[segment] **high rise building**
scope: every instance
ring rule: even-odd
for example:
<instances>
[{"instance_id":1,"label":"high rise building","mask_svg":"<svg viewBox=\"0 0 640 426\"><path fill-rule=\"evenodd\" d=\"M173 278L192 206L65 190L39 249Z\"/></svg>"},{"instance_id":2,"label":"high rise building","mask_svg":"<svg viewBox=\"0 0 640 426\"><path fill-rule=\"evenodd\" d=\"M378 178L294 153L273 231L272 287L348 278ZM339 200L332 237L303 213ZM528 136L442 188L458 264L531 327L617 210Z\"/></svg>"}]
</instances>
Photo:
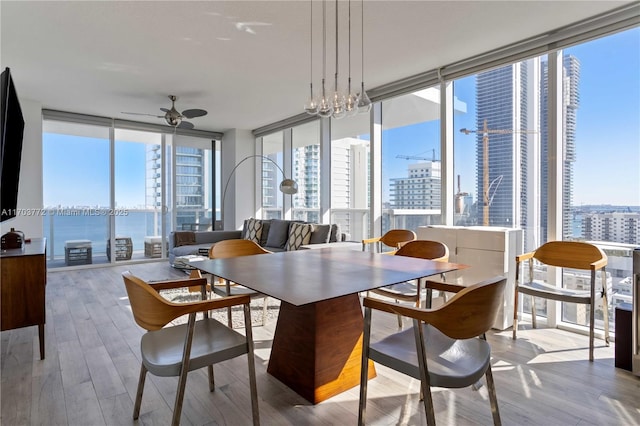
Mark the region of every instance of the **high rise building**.
<instances>
[{"instance_id":1,"label":"high rise building","mask_svg":"<svg viewBox=\"0 0 640 426\"><path fill-rule=\"evenodd\" d=\"M210 185L211 167L211 154L206 150L183 146L175 146L175 190L176 224L178 230L189 227L191 229L196 224L211 224L211 189ZM146 203L148 207L157 209L162 208L161 167L161 145L148 145L146 156L147 163L146 184ZM166 181L167 188L171 188L172 182ZM166 205L171 205L170 200L166 200ZM169 180L172 173L167 174ZM167 167L171 169L170 162Z\"/></svg>"},{"instance_id":2,"label":"high rise building","mask_svg":"<svg viewBox=\"0 0 640 426\"><path fill-rule=\"evenodd\" d=\"M563 118L564 116L562 148L564 153L562 168L563 178L562 193L562 211L563 239L571 239L572 233L573 164L576 160L576 150L575 146L576 138L577 111L579 106L579 93L580 63L576 57L566 54L563 58L562 83L563 91L562 100ZM548 61L541 62L540 97L540 105L541 119L540 132L541 154L541 199L542 199L540 219L541 235L542 241L546 241L547 229L547 202L548 174L548 125L547 121L548 101Z\"/></svg>"},{"instance_id":3,"label":"high rise building","mask_svg":"<svg viewBox=\"0 0 640 426\"><path fill-rule=\"evenodd\" d=\"M485 201L489 206L489 225L511 227L518 223L523 227L527 226L528 197L526 191L519 191L519 188L526 188L528 175L526 168L516 168L516 159L522 164L526 164L527 154L527 134L517 132L529 128L529 111L533 106L530 100L530 88L528 78L531 67L535 66L535 62L527 61L478 74L476 78L476 116L477 140L476 144L477 184L476 191L478 195L477 224L483 224L483 208ZM504 133L488 133L488 180L486 186L488 190L485 195L484 169L485 165L483 131L486 119L487 129L493 131L504 131ZM521 217L516 221L516 207L519 202ZM514 171L520 169L520 176L515 176Z\"/></svg>"},{"instance_id":4,"label":"high rise building","mask_svg":"<svg viewBox=\"0 0 640 426\"><path fill-rule=\"evenodd\" d=\"M426 161L408 165L408 177L390 178L390 207L394 209L428 209L426 210L440 209L441 198L441 169L439 161Z\"/></svg>"},{"instance_id":5,"label":"high rise building","mask_svg":"<svg viewBox=\"0 0 640 426\"><path fill-rule=\"evenodd\" d=\"M629 244L640 244L640 213L634 212L622 213L624 212L598 213L587 213L583 219L583 235L586 240L595 241L605 241Z\"/></svg>"}]
</instances>

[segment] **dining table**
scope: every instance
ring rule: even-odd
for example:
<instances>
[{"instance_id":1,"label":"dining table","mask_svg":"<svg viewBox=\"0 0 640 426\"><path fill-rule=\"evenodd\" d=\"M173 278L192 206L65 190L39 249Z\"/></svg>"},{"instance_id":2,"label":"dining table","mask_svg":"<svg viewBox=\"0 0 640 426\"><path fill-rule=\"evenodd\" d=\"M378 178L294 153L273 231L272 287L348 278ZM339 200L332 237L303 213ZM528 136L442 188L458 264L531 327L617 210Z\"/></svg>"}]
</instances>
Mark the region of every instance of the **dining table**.
<instances>
[{"instance_id":1,"label":"dining table","mask_svg":"<svg viewBox=\"0 0 640 426\"><path fill-rule=\"evenodd\" d=\"M351 250L338 250L325 248L316 250L298 250L261 255L191 261L190 265L204 272L246 287L281 301L267 372L288 386L311 403L316 404L358 385L360 381L363 317L359 294L376 288L449 272L465 266L453 263ZM369 379L376 376L372 363L369 368Z\"/></svg>"}]
</instances>

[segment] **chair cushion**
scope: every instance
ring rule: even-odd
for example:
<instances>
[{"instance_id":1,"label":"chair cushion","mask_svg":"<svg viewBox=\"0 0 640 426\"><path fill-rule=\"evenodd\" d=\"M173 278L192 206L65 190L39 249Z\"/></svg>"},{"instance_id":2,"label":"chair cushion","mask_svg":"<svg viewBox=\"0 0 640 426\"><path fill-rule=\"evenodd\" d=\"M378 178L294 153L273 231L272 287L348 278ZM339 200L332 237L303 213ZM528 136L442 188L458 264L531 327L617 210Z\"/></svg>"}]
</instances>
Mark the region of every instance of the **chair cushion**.
<instances>
[{"instance_id":1,"label":"chair cushion","mask_svg":"<svg viewBox=\"0 0 640 426\"><path fill-rule=\"evenodd\" d=\"M304 224L292 222L289 227L289 233L286 246L286 251L292 251L296 250L302 245L309 244L310 239L313 228L313 225L309 224Z\"/></svg>"},{"instance_id":2,"label":"chair cushion","mask_svg":"<svg viewBox=\"0 0 640 426\"><path fill-rule=\"evenodd\" d=\"M323 244L328 243L331 235L331 225L327 224L325 225L317 224L313 224L313 231L310 239L309 244Z\"/></svg>"},{"instance_id":3,"label":"chair cushion","mask_svg":"<svg viewBox=\"0 0 640 426\"><path fill-rule=\"evenodd\" d=\"M580 290L574 290L565 288L561 288L543 282L533 281L535 282L520 283L517 290L521 293L543 298L567 302L587 304L591 303L590 291Z\"/></svg>"},{"instance_id":4,"label":"chair cushion","mask_svg":"<svg viewBox=\"0 0 640 426\"><path fill-rule=\"evenodd\" d=\"M244 239L252 241L256 243L256 244L260 244L260 240L262 235L263 228L262 227L262 223L260 220L251 218L247 222L246 233L245 231Z\"/></svg>"},{"instance_id":5,"label":"chair cushion","mask_svg":"<svg viewBox=\"0 0 640 426\"><path fill-rule=\"evenodd\" d=\"M453 388L459 388L469 386L478 381L484 374L490 364L490 346L486 341L476 338L459 340L451 339L435 328L426 324L423 328L427 360L427 365L431 386ZM413 327L400 332L396 333L370 345L370 358L375 361L420 380L415 338Z\"/></svg>"},{"instance_id":6,"label":"chair cushion","mask_svg":"<svg viewBox=\"0 0 640 426\"><path fill-rule=\"evenodd\" d=\"M196 322L189 366L189 372L222 361L233 358L248 352L247 343L244 336L213 319L205 319ZM170 327L148 332L141 338L141 349L142 361L150 373L159 376L179 376L182 360L184 343L187 330L187 324Z\"/></svg>"},{"instance_id":7,"label":"chair cushion","mask_svg":"<svg viewBox=\"0 0 640 426\"><path fill-rule=\"evenodd\" d=\"M291 222L284 220L272 219L270 226L266 244L265 246L272 247L281 248L285 248L286 241L289 235L289 226Z\"/></svg>"}]
</instances>

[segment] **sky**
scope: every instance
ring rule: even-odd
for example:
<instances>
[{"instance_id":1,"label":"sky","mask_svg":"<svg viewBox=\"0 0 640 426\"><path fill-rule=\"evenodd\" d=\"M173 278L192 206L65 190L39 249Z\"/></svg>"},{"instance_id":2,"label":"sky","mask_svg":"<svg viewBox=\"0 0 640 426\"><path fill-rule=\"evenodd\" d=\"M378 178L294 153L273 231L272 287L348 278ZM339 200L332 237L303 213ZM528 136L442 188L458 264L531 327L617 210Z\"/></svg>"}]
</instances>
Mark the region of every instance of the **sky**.
<instances>
[{"instance_id":1,"label":"sky","mask_svg":"<svg viewBox=\"0 0 640 426\"><path fill-rule=\"evenodd\" d=\"M577 206L587 204L640 205L640 27L566 49L565 53L575 55L581 63L579 88L580 104L577 114L577 133L576 138L577 160L574 166L573 204ZM95 205L109 206L109 166L105 159L109 158L108 140L47 134L43 135L44 174L44 206ZM438 122L434 121L383 131L383 186L387 192L389 178L407 176L407 166L416 161L397 158L398 155L415 156L440 159ZM455 175L461 174L461 190L476 195L475 152L475 136L458 133L460 128L475 129L475 76L454 81L454 95L468 106L466 114L456 114L454 121ZM144 204L145 157L143 144L119 142L116 146L116 206L136 207Z\"/></svg>"}]
</instances>

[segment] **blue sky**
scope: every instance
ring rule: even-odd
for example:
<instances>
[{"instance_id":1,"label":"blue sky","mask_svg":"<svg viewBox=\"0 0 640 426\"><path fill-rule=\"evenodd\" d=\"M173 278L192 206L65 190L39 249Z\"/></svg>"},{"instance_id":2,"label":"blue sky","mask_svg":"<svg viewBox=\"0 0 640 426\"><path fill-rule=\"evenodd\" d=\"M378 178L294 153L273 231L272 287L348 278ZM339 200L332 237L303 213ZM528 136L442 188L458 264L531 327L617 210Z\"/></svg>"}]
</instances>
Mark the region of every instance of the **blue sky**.
<instances>
[{"instance_id":1,"label":"blue sky","mask_svg":"<svg viewBox=\"0 0 640 426\"><path fill-rule=\"evenodd\" d=\"M640 72L640 28L624 32L567 49L564 52L576 56L580 62L580 105L577 115L577 161L574 166L574 204L640 205ZM44 134L44 205L109 205L109 165L105 161L109 153L107 140ZM435 121L384 131L383 148L384 187L388 186L388 178L406 176L408 164L413 160L397 159L397 155L421 156L431 158L434 150L439 160L439 124ZM458 133L459 128L475 129L475 77L455 81L455 96L467 104L467 113L455 116L455 174L461 174L463 191L475 193L475 136ZM144 145L137 143L117 143L116 148L116 202L118 206L138 206L144 204L145 166Z\"/></svg>"}]
</instances>

